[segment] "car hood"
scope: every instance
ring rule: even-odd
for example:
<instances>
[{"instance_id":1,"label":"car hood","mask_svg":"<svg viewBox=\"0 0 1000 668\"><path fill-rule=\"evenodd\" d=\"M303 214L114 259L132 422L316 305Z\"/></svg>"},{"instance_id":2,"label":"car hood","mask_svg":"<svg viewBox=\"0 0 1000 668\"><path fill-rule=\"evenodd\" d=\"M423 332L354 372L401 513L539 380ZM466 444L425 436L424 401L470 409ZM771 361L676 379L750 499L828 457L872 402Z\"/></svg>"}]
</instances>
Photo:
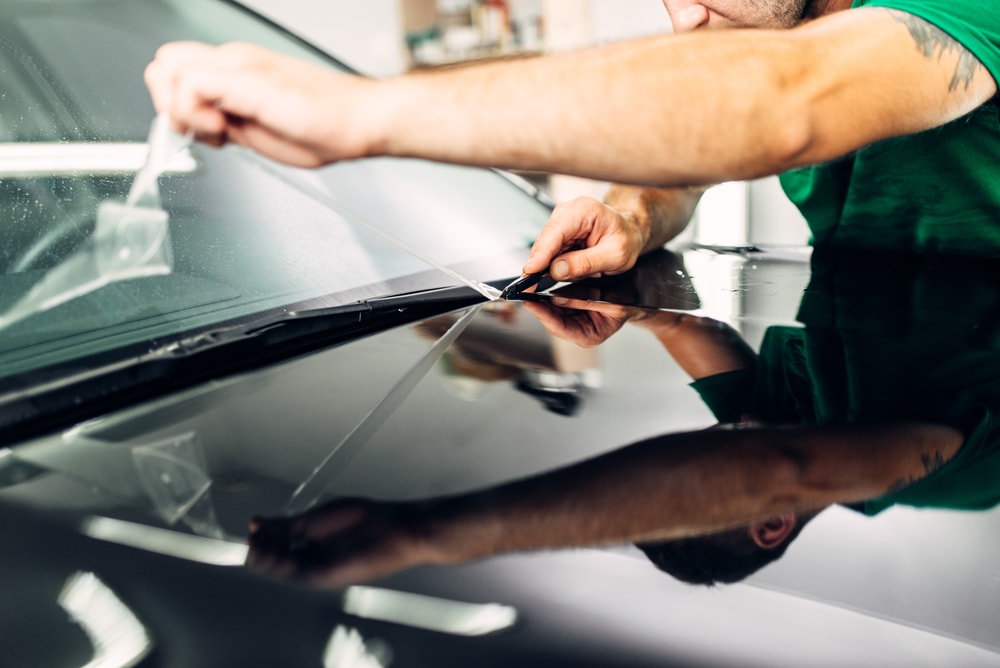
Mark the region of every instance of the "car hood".
<instances>
[{"instance_id":1,"label":"car hood","mask_svg":"<svg viewBox=\"0 0 1000 668\"><path fill-rule=\"evenodd\" d=\"M312 590L254 576L241 567L250 517L301 512L328 498L350 496L405 501L458 493L552 470L657 434L704 429L717 423L679 366L646 331L626 326L598 346L586 347L555 337L517 300L471 306L252 370L246 370L102 415L4 451L0 513L10 534L4 542L4 638L17 638L12 655L42 665L85 663L96 651L101 619L115 618L151 665L313 664L337 642L381 665L434 665L508 665L514 660L540 665L799 665L821 658L832 665L864 665L874 656L879 663L986 665L999 652L996 598L981 588L994 581L998 515L896 509L871 519L844 507L820 516L786 557L743 583L720 589L691 588L658 573L633 546L500 556L461 566L416 568L349 591ZM734 325L755 346L773 326L791 326L810 277L809 253L801 250L722 252L692 249L654 256L626 277L569 286L558 294L604 304L709 315ZM433 625L450 614L432 605L408 616L365 615L349 600L418 592L445 606L497 604L498 632L473 637ZM33 642L43 626L60 642ZM417 604L410 600L388 605L393 611Z\"/></svg>"}]
</instances>

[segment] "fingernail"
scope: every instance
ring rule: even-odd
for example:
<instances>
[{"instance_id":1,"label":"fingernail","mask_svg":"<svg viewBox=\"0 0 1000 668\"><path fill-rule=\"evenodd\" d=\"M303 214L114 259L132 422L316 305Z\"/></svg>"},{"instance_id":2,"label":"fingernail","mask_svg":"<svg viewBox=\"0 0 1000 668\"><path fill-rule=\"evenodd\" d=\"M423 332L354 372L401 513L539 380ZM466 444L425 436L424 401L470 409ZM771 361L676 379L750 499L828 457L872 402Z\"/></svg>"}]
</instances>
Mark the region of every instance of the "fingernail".
<instances>
[{"instance_id":1,"label":"fingernail","mask_svg":"<svg viewBox=\"0 0 1000 668\"><path fill-rule=\"evenodd\" d=\"M567 304L569 300L564 297L557 297L553 296L552 299L552 304L559 306L563 306Z\"/></svg>"},{"instance_id":2,"label":"fingernail","mask_svg":"<svg viewBox=\"0 0 1000 668\"><path fill-rule=\"evenodd\" d=\"M555 278L561 280L569 276L569 271L568 262L561 260L554 264L551 271L551 275Z\"/></svg>"}]
</instances>

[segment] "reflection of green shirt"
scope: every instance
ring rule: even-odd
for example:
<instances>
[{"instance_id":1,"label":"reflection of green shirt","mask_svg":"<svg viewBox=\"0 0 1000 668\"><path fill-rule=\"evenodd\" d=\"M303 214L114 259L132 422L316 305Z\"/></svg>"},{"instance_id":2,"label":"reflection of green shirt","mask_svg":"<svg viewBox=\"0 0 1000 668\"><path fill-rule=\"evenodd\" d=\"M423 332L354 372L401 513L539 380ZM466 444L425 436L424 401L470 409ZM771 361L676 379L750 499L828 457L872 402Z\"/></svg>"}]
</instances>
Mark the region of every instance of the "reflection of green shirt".
<instances>
[{"instance_id":1,"label":"reflection of green shirt","mask_svg":"<svg viewBox=\"0 0 1000 668\"><path fill-rule=\"evenodd\" d=\"M1000 424L992 412L988 412L972 432L958 453L939 471L895 493L863 502L863 512L873 515L895 504L965 510L985 510L1000 504Z\"/></svg>"},{"instance_id":2,"label":"reflection of green shirt","mask_svg":"<svg viewBox=\"0 0 1000 668\"><path fill-rule=\"evenodd\" d=\"M906 417L954 425L970 433L960 451L940 470L898 492L864 502L864 513L875 514L894 504L915 506L973 510L988 509L1000 503L1000 423L992 411L983 412L983 406L960 397L957 401L946 401L947 393L956 388L885 384L865 388L851 387L852 368L833 376L808 378L815 372L804 350L809 347L807 332L803 329L776 327L767 331L757 375L750 371L731 372L697 380L692 385L721 422L735 421L746 412L775 423L837 424L858 423L877 420L858 402L881 395L887 401L877 401L886 412L885 419ZM929 407L939 415L907 409L907 402L912 400L910 408ZM983 415L969 432L967 421L975 415ZM929 398L920 394L935 394L938 388L943 395ZM827 366L831 358L820 360L820 366ZM846 420L845 411L853 418Z\"/></svg>"},{"instance_id":3,"label":"reflection of green shirt","mask_svg":"<svg viewBox=\"0 0 1000 668\"><path fill-rule=\"evenodd\" d=\"M954 122L926 132L882 141L830 162L784 174L779 178L787 195L798 206L811 228L814 245L948 252L1000 256L1000 112L993 101ZM853 7L889 7L917 15L948 33L976 56L996 80L1000 80L1000 4L978 0L855 0Z\"/></svg>"},{"instance_id":4,"label":"reflection of green shirt","mask_svg":"<svg viewBox=\"0 0 1000 668\"><path fill-rule=\"evenodd\" d=\"M813 263L813 275L798 314L805 327L772 327L766 332L755 369L730 372L698 380L692 384L720 421L729 422L751 413L767 422L826 426L916 420L953 425L968 435L960 451L940 470L899 492L864 503L864 512L875 513L893 504L962 509L984 509L1000 503L1000 327L1000 265L995 260L902 258L885 254L829 254L818 251Z\"/></svg>"}]
</instances>

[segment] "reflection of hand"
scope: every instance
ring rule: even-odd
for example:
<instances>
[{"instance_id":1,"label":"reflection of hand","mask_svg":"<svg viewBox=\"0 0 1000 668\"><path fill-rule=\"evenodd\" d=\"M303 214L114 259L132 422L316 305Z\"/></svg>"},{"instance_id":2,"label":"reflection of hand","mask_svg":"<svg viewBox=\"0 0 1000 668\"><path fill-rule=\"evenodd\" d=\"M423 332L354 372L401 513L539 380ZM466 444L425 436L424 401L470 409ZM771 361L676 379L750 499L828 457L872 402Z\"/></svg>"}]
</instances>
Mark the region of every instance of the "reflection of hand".
<instances>
[{"instance_id":1,"label":"reflection of hand","mask_svg":"<svg viewBox=\"0 0 1000 668\"><path fill-rule=\"evenodd\" d=\"M360 157L366 153L370 145L366 138L366 115L371 113L358 96L373 84L362 78L343 74L251 45L234 43L217 47L191 42L179 42L162 46L144 74L157 111L169 113L176 130L184 133L191 130L198 140L217 146L230 142L246 146L279 161L298 166L314 167L338 160Z\"/></svg>"},{"instance_id":2,"label":"reflection of hand","mask_svg":"<svg viewBox=\"0 0 1000 668\"><path fill-rule=\"evenodd\" d=\"M634 265L648 238L650 232L643 228L634 216L626 215L594 199L581 197L557 206L533 245L531 255L523 270L525 274L540 272L548 268L552 277L558 280L575 280L607 274L614 275L628 270ZM582 250L569 250L581 246Z\"/></svg>"},{"instance_id":3,"label":"reflection of hand","mask_svg":"<svg viewBox=\"0 0 1000 668\"><path fill-rule=\"evenodd\" d=\"M376 502L360 499L337 500L297 517L254 520L251 526L247 567L254 571L277 578L298 580L321 586L336 588L381 577L418 564L433 561L422 531L417 504Z\"/></svg>"},{"instance_id":4,"label":"reflection of hand","mask_svg":"<svg viewBox=\"0 0 1000 668\"><path fill-rule=\"evenodd\" d=\"M548 332L558 338L564 339L584 348L594 347L604 342L619 330L630 319L637 316L638 310L610 304L589 302L584 300L553 297L551 304L536 302L524 302L523 307L534 315Z\"/></svg>"}]
</instances>

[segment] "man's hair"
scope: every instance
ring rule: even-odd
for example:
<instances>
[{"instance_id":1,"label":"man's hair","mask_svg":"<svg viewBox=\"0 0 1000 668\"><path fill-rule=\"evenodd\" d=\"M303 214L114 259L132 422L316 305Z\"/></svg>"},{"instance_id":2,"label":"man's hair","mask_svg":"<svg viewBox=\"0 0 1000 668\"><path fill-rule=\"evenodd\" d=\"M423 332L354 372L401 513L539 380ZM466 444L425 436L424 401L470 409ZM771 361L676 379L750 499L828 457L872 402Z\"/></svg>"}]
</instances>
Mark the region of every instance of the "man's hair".
<instances>
[{"instance_id":1,"label":"man's hair","mask_svg":"<svg viewBox=\"0 0 1000 668\"><path fill-rule=\"evenodd\" d=\"M759 547L750 536L748 526L689 538L651 543L636 544L659 569L686 583L709 586L733 583L740 581L782 556L791 542L796 538L806 522L798 522L785 540L778 546L768 549Z\"/></svg>"}]
</instances>

